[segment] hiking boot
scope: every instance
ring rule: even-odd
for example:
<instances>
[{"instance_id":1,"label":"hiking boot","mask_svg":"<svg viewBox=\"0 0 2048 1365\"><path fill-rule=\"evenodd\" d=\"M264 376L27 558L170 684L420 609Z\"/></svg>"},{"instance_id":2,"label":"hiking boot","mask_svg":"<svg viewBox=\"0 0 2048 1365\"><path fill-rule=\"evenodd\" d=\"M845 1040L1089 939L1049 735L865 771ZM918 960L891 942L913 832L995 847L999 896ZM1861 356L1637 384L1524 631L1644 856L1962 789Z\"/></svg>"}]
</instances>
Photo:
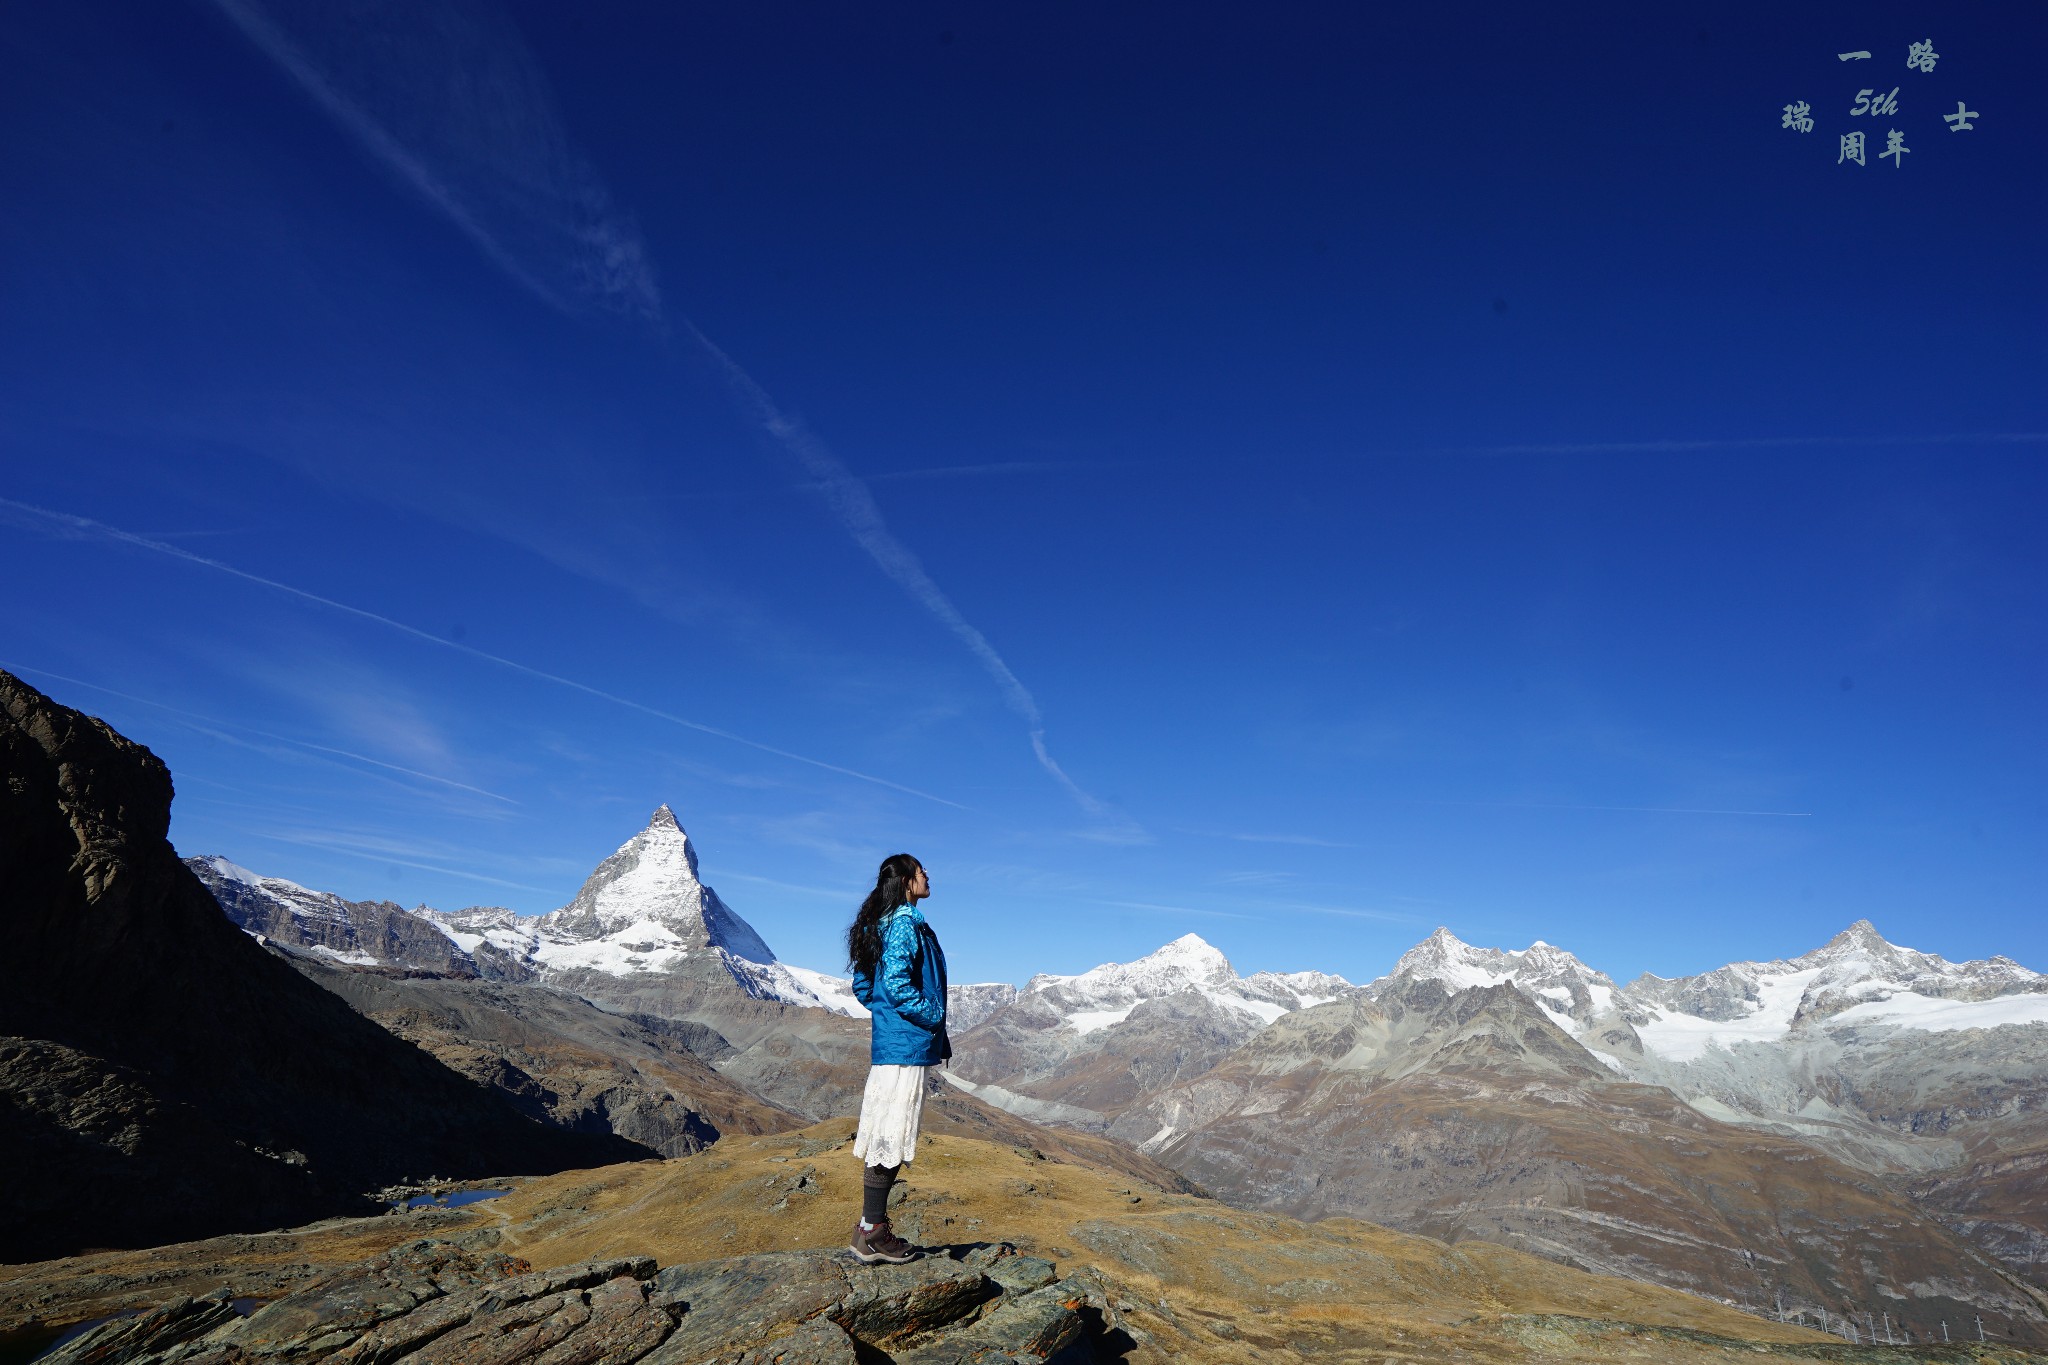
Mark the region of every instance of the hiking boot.
<instances>
[{"instance_id":1,"label":"hiking boot","mask_svg":"<svg viewBox=\"0 0 2048 1365\"><path fill-rule=\"evenodd\" d=\"M907 1263L915 1258L918 1249L893 1233L889 1222L885 1220L867 1229L857 1221L848 1250L863 1263L887 1262L892 1263Z\"/></svg>"}]
</instances>

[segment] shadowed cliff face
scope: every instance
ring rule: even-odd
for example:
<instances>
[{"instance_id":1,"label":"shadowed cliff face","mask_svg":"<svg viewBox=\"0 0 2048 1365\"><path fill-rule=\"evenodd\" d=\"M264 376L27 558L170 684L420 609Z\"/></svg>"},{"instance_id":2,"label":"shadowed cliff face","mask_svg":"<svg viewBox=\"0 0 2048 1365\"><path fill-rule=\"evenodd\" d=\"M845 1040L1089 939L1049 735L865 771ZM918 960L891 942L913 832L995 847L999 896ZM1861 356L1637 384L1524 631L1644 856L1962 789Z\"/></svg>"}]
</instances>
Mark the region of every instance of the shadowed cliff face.
<instances>
[{"instance_id":1,"label":"shadowed cliff face","mask_svg":"<svg viewBox=\"0 0 2048 1365\"><path fill-rule=\"evenodd\" d=\"M0 942L0 1169L36 1177L0 1181L0 1262L52 1255L91 1245L141 1245L236 1229L267 1228L362 1206L362 1193L410 1177L542 1172L648 1156L647 1148L611 1136L554 1132L358 1015L238 931L166 842L173 785L165 766L146 749L0 671Z\"/></svg>"}]
</instances>

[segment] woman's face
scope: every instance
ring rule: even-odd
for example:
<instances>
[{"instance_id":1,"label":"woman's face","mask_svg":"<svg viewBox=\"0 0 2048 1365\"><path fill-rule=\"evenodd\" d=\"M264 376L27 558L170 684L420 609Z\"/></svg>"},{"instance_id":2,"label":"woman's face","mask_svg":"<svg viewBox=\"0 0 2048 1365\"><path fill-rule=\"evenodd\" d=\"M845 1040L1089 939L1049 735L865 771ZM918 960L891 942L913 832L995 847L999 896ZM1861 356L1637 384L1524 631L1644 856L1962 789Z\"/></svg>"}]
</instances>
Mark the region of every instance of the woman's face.
<instances>
[{"instance_id":1,"label":"woman's face","mask_svg":"<svg viewBox=\"0 0 2048 1365\"><path fill-rule=\"evenodd\" d=\"M930 895L929 879L925 870L920 866L907 884L907 893L911 900L915 901L924 899Z\"/></svg>"}]
</instances>

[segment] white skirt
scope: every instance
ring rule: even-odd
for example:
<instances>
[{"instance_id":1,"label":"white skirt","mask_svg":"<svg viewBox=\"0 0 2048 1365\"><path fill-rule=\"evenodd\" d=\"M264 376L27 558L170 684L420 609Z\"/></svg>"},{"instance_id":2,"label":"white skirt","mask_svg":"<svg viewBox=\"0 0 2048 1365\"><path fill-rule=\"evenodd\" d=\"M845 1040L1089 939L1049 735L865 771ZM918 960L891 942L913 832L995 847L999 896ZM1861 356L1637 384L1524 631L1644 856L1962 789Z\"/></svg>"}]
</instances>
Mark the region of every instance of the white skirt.
<instances>
[{"instance_id":1,"label":"white skirt","mask_svg":"<svg viewBox=\"0 0 2048 1365\"><path fill-rule=\"evenodd\" d=\"M867 1165L892 1166L910 1162L915 1154L924 1097L929 1086L930 1066L873 1065L866 1083L853 1152Z\"/></svg>"}]
</instances>

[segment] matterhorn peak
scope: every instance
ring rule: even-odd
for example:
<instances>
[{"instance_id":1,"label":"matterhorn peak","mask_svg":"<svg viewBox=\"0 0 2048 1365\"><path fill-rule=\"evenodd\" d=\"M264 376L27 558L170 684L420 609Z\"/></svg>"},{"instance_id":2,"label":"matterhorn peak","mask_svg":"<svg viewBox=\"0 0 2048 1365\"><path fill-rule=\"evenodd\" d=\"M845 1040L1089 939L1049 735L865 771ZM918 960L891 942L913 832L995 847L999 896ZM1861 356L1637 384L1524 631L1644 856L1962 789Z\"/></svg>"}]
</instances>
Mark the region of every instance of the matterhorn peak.
<instances>
[{"instance_id":1,"label":"matterhorn peak","mask_svg":"<svg viewBox=\"0 0 2048 1365\"><path fill-rule=\"evenodd\" d=\"M700 881L696 850L669 805L661 804L645 826L595 869L570 905L544 918L560 931L579 939L628 935L636 942L667 944L682 950L713 946L758 963L774 963L774 954L752 929Z\"/></svg>"},{"instance_id":2,"label":"matterhorn peak","mask_svg":"<svg viewBox=\"0 0 2048 1365\"><path fill-rule=\"evenodd\" d=\"M694 879L699 876L699 864L695 848L671 807L663 802L654 811L640 837L654 840L679 841L689 875Z\"/></svg>"}]
</instances>

